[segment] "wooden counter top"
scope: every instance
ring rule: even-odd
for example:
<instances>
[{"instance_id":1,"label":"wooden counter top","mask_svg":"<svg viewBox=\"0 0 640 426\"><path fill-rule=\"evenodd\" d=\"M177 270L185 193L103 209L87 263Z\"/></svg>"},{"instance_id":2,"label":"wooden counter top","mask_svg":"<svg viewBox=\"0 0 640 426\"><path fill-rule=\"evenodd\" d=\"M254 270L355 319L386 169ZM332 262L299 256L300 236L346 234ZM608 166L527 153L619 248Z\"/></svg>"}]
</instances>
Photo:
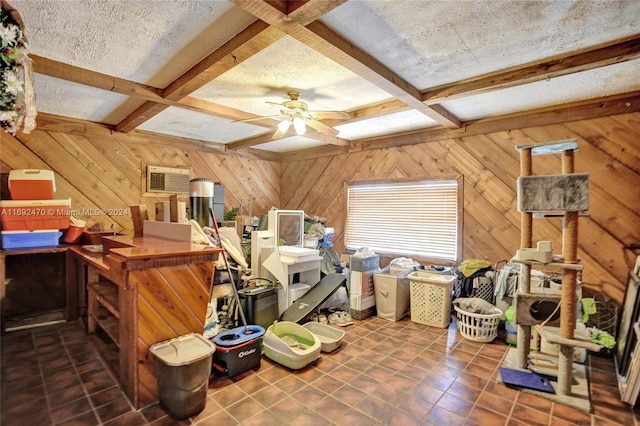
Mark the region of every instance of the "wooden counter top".
<instances>
[{"instance_id":1,"label":"wooden counter top","mask_svg":"<svg viewBox=\"0 0 640 426\"><path fill-rule=\"evenodd\" d=\"M103 245L110 252L129 259L133 259L157 257L164 257L170 255L187 255L199 253L219 253L221 249L214 247L186 242L171 240L155 237L108 236L103 238Z\"/></svg>"},{"instance_id":2,"label":"wooden counter top","mask_svg":"<svg viewBox=\"0 0 640 426\"><path fill-rule=\"evenodd\" d=\"M194 257L204 257L210 260L217 260L217 255L221 252L220 248L200 244L196 244L153 237L135 237L120 235L116 236L103 236L103 252L95 252L87 250L81 246L74 245L68 247L85 262L105 272L112 268L121 269L142 269L160 266L167 262L173 265L184 262L192 263Z\"/></svg>"}]
</instances>

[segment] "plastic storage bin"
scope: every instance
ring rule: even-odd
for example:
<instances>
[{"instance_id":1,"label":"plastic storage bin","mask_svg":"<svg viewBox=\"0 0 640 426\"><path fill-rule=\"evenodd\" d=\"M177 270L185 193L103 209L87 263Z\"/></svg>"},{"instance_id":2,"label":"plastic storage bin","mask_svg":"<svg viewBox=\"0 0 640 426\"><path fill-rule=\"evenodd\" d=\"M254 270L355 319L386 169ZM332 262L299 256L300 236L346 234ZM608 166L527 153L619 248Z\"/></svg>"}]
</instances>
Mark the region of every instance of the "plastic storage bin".
<instances>
[{"instance_id":1,"label":"plastic storage bin","mask_svg":"<svg viewBox=\"0 0 640 426\"><path fill-rule=\"evenodd\" d=\"M390 273L391 269L387 268L381 272L373 275L377 316L388 321L397 321L406 315L409 309L410 293L410 288L408 276L409 270L400 270L399 273Z\"/></svg>"},{"instance_id":2,"label":"plastic storage bin","mask_svg":"<svg viewBox=\"0 0 640 426\"><path fill-rule=\"evenodd\" d=\"M150 347L150 352L154 356L160 402L165 406L171 416L177 419L185 419L199 413L205 408L208 382L212 367L212 357L215 350L215 345L200 334L192 333L155 344Z\"/></svg>"},{"instance_id":3,"label":"plastic storage bin","mask_svg":"<svg viewBox=\"0 0 640 426\"><path fill-rule=\"evenodd\" d=\"M30 248L53 247L57 246L62 235L62 232L55 230L37 230L33 231L1 231L2 245L2 249L19 249Z\"/></svg>"},{"instance_id":4,"label":"plastic storage bin","mask_svg":"<svg viewBox=\"0 0 640 426\"><path fill-rule=\"evenodd\" d=\"M65 229L69 227L70 219L70 211L71 199L57 199L55 200L40 200L22 201L6 200L0 201L0 219L3 231L26 231L53 229Z\"/></svg>"},{"instance_id":5,"label":"plastic storage bin","mask_svg":"<svg viewBox=\"0 0 640 426\"><path fill-rule=\"evenodd\" d=\"M455 276L440 275L424 271L415 271L408 275L410 286L410 300L411 320L414 322L442 328L446 328L450 322L452 288Z\"/></svg>"}]
</instances>

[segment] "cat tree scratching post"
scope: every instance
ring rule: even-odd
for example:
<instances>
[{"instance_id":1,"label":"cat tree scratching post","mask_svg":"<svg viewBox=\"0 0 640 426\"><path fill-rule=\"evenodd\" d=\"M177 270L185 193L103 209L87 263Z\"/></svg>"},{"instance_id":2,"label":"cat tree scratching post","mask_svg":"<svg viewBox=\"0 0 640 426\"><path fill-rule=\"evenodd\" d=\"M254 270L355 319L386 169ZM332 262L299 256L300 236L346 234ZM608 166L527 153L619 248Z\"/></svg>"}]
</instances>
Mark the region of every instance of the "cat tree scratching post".
<instances>
[{"instance_id":1,"label":"cat tree scratching post","mask_svg":"<svg viewBox=\"0 0 640 426\"><path fill-rule=\"evenodd\" d=\"M531 331L531 326L517 323L517 346L518 350L516 362L516 367L522 369L527 369L527 358L530 351ZM521 214L521 240L520 247L533 247L532 236L533 217L532 212L527 212L523 211ZM521 176L532 176L532 152L531 148L524 148L520 150L520 172ZM520 264L521 271L520 278L518 282L518 291L527 294L530 292L530 279L531 265Z\"/></svg>"},{"instance_id":2,"label":"cat tree scratching post","mask_svg":"<svg viewBox=\"0 0 640 426\"><path fill-rule=\"evenodd\" d=\"M573 340L576 323L576 305L577 269L563 269L560 321L560 336L565 339ZM578 211L564 211L562 235L563 245L563 263L568 264L577 264L578 228ZM574 347L566 344L561 344L559 353L558 382L558 392L563 395L571 394L572 370L574 351ZM562 174L565 175L574 173L574 149L562 151Z\"/></svg>"},{"instance_id":3,"label":"cat tree scratching post","mask_svg":"<svg viewBox=\"0 0 640 426\"><path fill-rule=\"evenodd\" d=\"M582 347L592 350L599 350L598 345L582 340L575 339L574 332L577 314L577 274L582 268L577 258L579 212L588 209L588 174L574 174L574 153L578 148L576 140L564 140L538 144L515 146L520 153L521 165L521 175L518 179L518 209L521 213L521 248L530 250L533 245L532 236L533 212L542 212L541 217L562 217L562 259L545 260L546 264L539 261L519 258L513 261L521 265L518 288L515 299L516 321L518 333L516 358L514 362L516 368L527 368L530 349L531 326L541 322L533 320L528 310L537 300L542 300L540 295L532 294L530 286L531 266L537 264L562 269L562 292L559 300L560 308L560 329L558 333L544 327L538 328L540 335L550 343L557 343L560 347L557 367L558 383L556 391L562 402L568 403L572 397L574 347ZM562 154L562 175L532 176L532 156L544 154Z\"/></svg>"}]
</instances>

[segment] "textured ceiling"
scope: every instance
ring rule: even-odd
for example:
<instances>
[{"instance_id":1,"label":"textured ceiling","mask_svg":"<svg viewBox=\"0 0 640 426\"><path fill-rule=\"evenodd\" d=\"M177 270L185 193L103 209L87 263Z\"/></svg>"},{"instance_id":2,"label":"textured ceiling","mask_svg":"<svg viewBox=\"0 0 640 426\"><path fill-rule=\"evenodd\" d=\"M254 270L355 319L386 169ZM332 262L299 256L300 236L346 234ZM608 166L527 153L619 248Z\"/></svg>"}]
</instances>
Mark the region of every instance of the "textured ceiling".
<instances>
[{"instance_id":1,"label":"textured ceiling","mask_svg":"<svg viewBox=\"0 0 640 426\"><path fill-rule=\"evenodd\" d=\"M35 70L38 112L96 122L123 132L150 132L219 144L219 149L284 152L329 145L350 147L362 141L432 129L463 129L470 122L547 107L640 91L638 48L640 33L640 1L490 1L352 0L295 2L248 0L223 1L211 0L11 0L23 19ZM266 102L286 102L286 89L297 89L311 110L346 110L352 118L342 122L324 121L340 132L330 137L310 130L303 136L290 135L272 141L276 121L233 122L258 116L279 114L280 107ZM576 63L551 60L573 57L602 45L617 45L631 40L621 55L611 58L599 53Z\"/></svg>"}]
</instances>

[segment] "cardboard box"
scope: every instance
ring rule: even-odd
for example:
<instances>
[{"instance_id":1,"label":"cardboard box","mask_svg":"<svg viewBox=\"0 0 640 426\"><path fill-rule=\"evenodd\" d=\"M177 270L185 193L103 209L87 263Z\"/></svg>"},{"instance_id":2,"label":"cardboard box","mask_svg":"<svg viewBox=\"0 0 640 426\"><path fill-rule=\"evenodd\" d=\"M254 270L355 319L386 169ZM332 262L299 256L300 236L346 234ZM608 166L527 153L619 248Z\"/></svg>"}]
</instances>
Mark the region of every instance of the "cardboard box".
<instances>
[{"instance_id":1,"label":"cardboard box","mask_svg":"<svg viewBox=\"0 0 640 426\"><path fill-rule=\"evenodd\" d=\"M61 229L68 229L70 221L70 199L61 199L57 200L42 200L22 201L18 200L0 201L0 220L3 231L25 231Z\"/></svg>"},{"instance_id":2,"label":"cardboard box","mask_svg":"<svg viewBox=\"0 0 640 426\"><path fill-rule=\"evenodd\" d=\"M350 274L350 278L349 289L351 294L364 295L374 294L374 273L380 272L380 269L370 271L365 272L351 271Z\"/></svg>"},{"instance_id":3,"label":"cardboard box","mask_svg":"<svg viewBox=\"0 0 640 426\"><path fill-rule=\"evenodd\" d=\"M10 170L9 175L8 186L12 200L50 200L54 198L55 194L55 183L53 171L49 170L42 170L25 169L21 170Z\"/></svg>"}]
</instances>

